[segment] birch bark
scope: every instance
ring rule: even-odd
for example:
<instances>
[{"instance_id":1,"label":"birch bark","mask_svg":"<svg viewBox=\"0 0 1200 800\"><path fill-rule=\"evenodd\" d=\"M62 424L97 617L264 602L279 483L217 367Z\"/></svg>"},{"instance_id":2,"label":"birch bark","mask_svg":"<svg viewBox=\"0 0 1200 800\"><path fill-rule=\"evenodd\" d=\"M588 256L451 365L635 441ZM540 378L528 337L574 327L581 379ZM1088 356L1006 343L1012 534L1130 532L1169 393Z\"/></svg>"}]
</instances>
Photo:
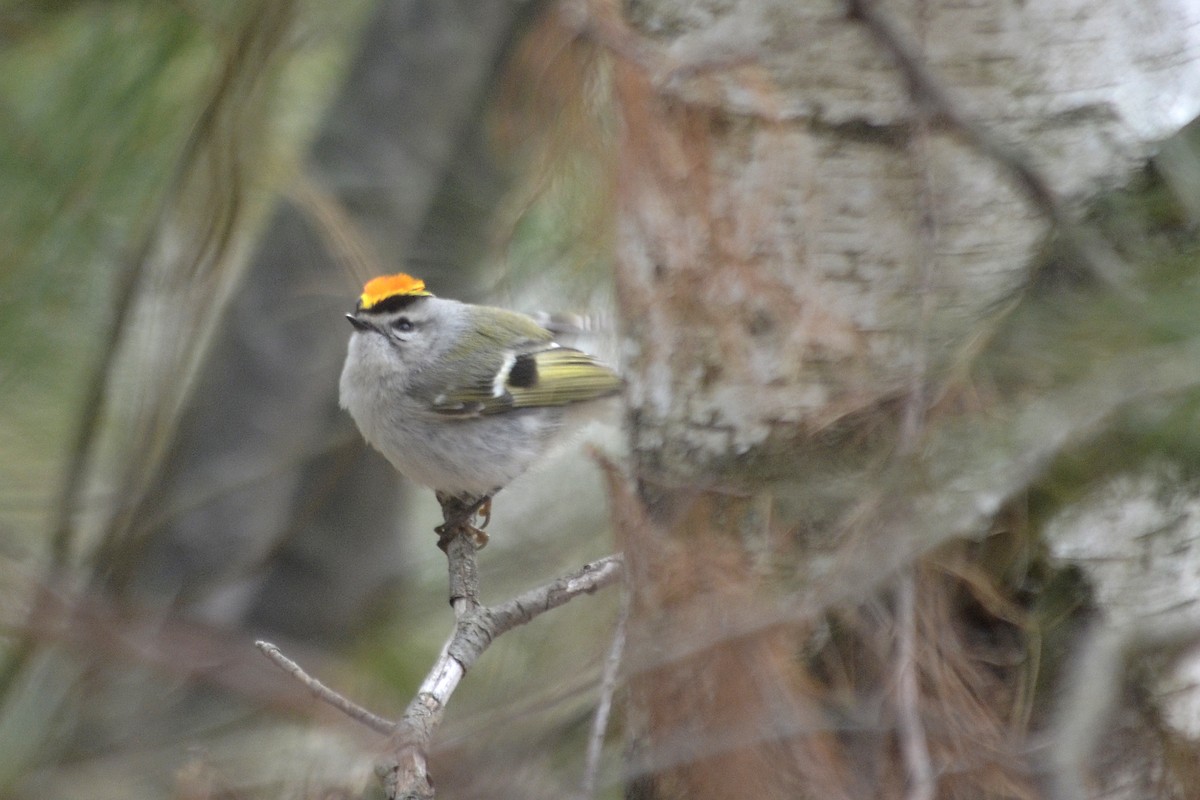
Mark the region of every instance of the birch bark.
<instances>
[{"instance_id":1,"label":"birch bark","mask_svg":"<svg viewBox=\"0 0 1200 800\"><path fill-rule=\"evenodd\" d=\"M1018 796L1114 796L1174 797L1182 780L1167 751L1195 736L1155 703L1108 743L1089 738L1070 765L1049 767L1018 740L1039 726L1062 733L1080 718L1027 709L1022 723L996 722L972 746L930 726L940 711L929 710L942 642L931 620L963 625L932 579L916 586L916 619L895 626L920 638L895 652L918 653L917 702L871 718L878 740L829 719L828 678L797 667L827 615L881 602L895 615L887 587L900 571L909 572L935 546L1019 527L1035 549L1049 541L1059 568L1103 557L1104 531L1125 529L1105 492L1074 496L1048 530L1011 517L1062 451L1096 435L1138 392L1098 409L1088 404L1089 383L1039 382L1039 353L1029 352L1014 387L982 388L969 379L978 356L1021 304L1039 299L1048 243L1072 239L1105 252L1069 254L1091 285L1101 260L1136 275L1123 247L1084 225L1086 203L1103 192L1128 185L1164 141L1200 113L1200 6L1179 0L1140 3L901 0L878 4L806 3L645 0L625 4L620 20L596 12L590 23L615 53L613 85L621 115L617 286L623 321L633 468L629 493L616 497L634 594L629 650L632 690L631 795L661 797ZM791 616L779 610L780 577L837 583L839 563L860 581ZM1022 438L1020 403L1056 387L1072 389L1043 403L1056 423L1043 453ZM1096 620L1109 619L1130 571L1085 571ZM1010 471L962 522L940 522L981 476L999 474L998 464ZM1159 471L1144 491L1172 498L1182 484ZM1139 575L1158 577L1163 552L1139 552ZM1028 680L1070 683L1079 676L1064 666ZM989 684L999 695L1017 691L1017 671ZM1037 640L1023 628L1021 660L1029 666ZM966 434L951 446L941 436L948 418ZM978 549L955 569L980 569ZM892 697L894 687L877 675L878 696ZM940 89L935 96L913 79L914 71ZM900 539L901 520L921 535ZM1106 360L1083 363L1103 377ZM910 762L924 751L934 770ZM924 728L931 747L911 745ZM1064 397L1084 398L1078 414Z\"/></svg>"}]
</instances>

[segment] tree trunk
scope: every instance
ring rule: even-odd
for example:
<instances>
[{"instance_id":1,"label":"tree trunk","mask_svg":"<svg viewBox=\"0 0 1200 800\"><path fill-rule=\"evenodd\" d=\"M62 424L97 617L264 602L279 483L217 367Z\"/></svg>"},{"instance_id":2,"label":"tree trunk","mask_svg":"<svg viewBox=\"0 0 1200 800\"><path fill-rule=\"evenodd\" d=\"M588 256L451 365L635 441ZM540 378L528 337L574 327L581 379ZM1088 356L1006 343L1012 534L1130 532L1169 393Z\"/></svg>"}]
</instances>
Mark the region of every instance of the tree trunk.
<instances>
[{"instance_id":1,"label":"tree trunk","mask_svg":"<svg viewBox=\"0 0 1200 800\"><path fill-rule=\"evenodd\" d=\"M1098 320L1149 318L1163 286L1150 280L1146 251L1132 252L1087 202L1104 190L1127 185L1157 146L1200 110L1199 7L1188 3L850 3L701 4L648 0L627 5L627 18L592 16L588 30L615 53L614 89L622 120L618 234L618 294L624 323L633 487L616 505L633 591L630 797L1029 797L1095 785L1115 796L1170 796L1180 785L1182 730L1160 724L1152 702L1120 717L1123 747L1065 766L1033 748L1034 735L1070 727L1071 711L1052 714L1042 702L1072 680L1071 654L1094 610L1095 573L1079 577L1061 550L1046 557L1045 517L1030 513L1029 499L1072 449L1111 434L1114 412L1132 402L1197 385L1187 345L1147 359L1145 332L1079 356ZM1141 188L1169 194L1155 178ZM1171 494L1178 482L1151 482Z\"/></svg>"}]
</instances>

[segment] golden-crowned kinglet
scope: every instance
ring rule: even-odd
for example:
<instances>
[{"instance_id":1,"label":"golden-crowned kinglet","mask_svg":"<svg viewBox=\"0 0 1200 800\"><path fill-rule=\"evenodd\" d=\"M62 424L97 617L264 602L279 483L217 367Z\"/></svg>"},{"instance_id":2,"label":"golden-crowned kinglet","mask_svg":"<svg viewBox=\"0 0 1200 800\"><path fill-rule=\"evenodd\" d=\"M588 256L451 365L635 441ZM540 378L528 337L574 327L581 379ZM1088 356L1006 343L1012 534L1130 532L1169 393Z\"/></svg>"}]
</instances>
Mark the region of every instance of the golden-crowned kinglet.
<instances>
[{"instance_id":1,"label":"golden-crowned kinglet","mask_svg":"<svg viewBox=\"0 0 1200 800\"><path fill-rule=\"evenodd\" d=\"M350 413L365 439L408 478L437 490L440 501L451 497L480 504L523 472L543 454L562 427L567 408L617 393L621 378L590 354L556 344L551 333L527 316L507 310L435 297L425 289L424 282L404 274L377 277L366 284L353 314L346 315L354 328L340 380L340 405Z\"/></svg>"}]
</instances>

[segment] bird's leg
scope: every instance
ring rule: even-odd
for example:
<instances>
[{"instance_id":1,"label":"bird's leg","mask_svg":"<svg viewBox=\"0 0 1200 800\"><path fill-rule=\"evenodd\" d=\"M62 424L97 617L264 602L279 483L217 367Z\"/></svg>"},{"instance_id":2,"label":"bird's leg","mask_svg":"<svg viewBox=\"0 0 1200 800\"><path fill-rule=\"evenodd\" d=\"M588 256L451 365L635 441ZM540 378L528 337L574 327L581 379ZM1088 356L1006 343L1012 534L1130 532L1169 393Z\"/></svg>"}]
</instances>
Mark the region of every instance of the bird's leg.
<instances>
[{"instance_id":1,"label":"bird's leg","mask_svg":"<svg viewBox=\"0 0 1200 800\"><path fill-rule=\"evenodd\" d=\"M443 512L444 523L434 528L439 537L438 545L444 552L449 541L460 533L470 536L477 550L487 545L489 537L482 529L490 520L491 495L488 494L472 501L467 498L438 491L436 495ZM483 524L478 528L470 523L476 513L482 513L484 517Z\"/></svg>"}]
</instances>

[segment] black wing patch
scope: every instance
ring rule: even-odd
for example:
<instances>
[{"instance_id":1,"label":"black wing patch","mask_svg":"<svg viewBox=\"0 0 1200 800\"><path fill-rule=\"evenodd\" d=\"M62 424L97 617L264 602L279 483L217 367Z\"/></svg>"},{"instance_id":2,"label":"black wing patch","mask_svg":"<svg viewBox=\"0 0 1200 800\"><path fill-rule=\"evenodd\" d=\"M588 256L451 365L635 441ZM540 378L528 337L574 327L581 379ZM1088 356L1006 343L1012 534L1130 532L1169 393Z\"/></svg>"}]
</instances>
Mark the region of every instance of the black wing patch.
<instances>
[{"instance_id":1,"label":"black wing patch","mask_svg":"<svg viewBox=\"0 0 1200 800\"><path fill-rule=\"evenodd\" d=\"M536 354L529 353L516 356L515 360L507 376L507 385L514 388L528 388L534 386L538 379L538 368Z\"/></svg>"},{"instance_id":2,"label":"black wing patch","mask_svg":"<svg viewBox=\"0 0 1200 800\"><path fill-rule=\"evenodd\" d=\"M528 353L514 354L508 370L490 380L452 389L434 399L432 407L434 411L453 417L464 418L503 413L519 408L563 406L600 398L620 391L622 380L609 368L590 355L570 348L554 347ZM504 380L497 390L496 379Z\"/></svg>"}]
</instances>

